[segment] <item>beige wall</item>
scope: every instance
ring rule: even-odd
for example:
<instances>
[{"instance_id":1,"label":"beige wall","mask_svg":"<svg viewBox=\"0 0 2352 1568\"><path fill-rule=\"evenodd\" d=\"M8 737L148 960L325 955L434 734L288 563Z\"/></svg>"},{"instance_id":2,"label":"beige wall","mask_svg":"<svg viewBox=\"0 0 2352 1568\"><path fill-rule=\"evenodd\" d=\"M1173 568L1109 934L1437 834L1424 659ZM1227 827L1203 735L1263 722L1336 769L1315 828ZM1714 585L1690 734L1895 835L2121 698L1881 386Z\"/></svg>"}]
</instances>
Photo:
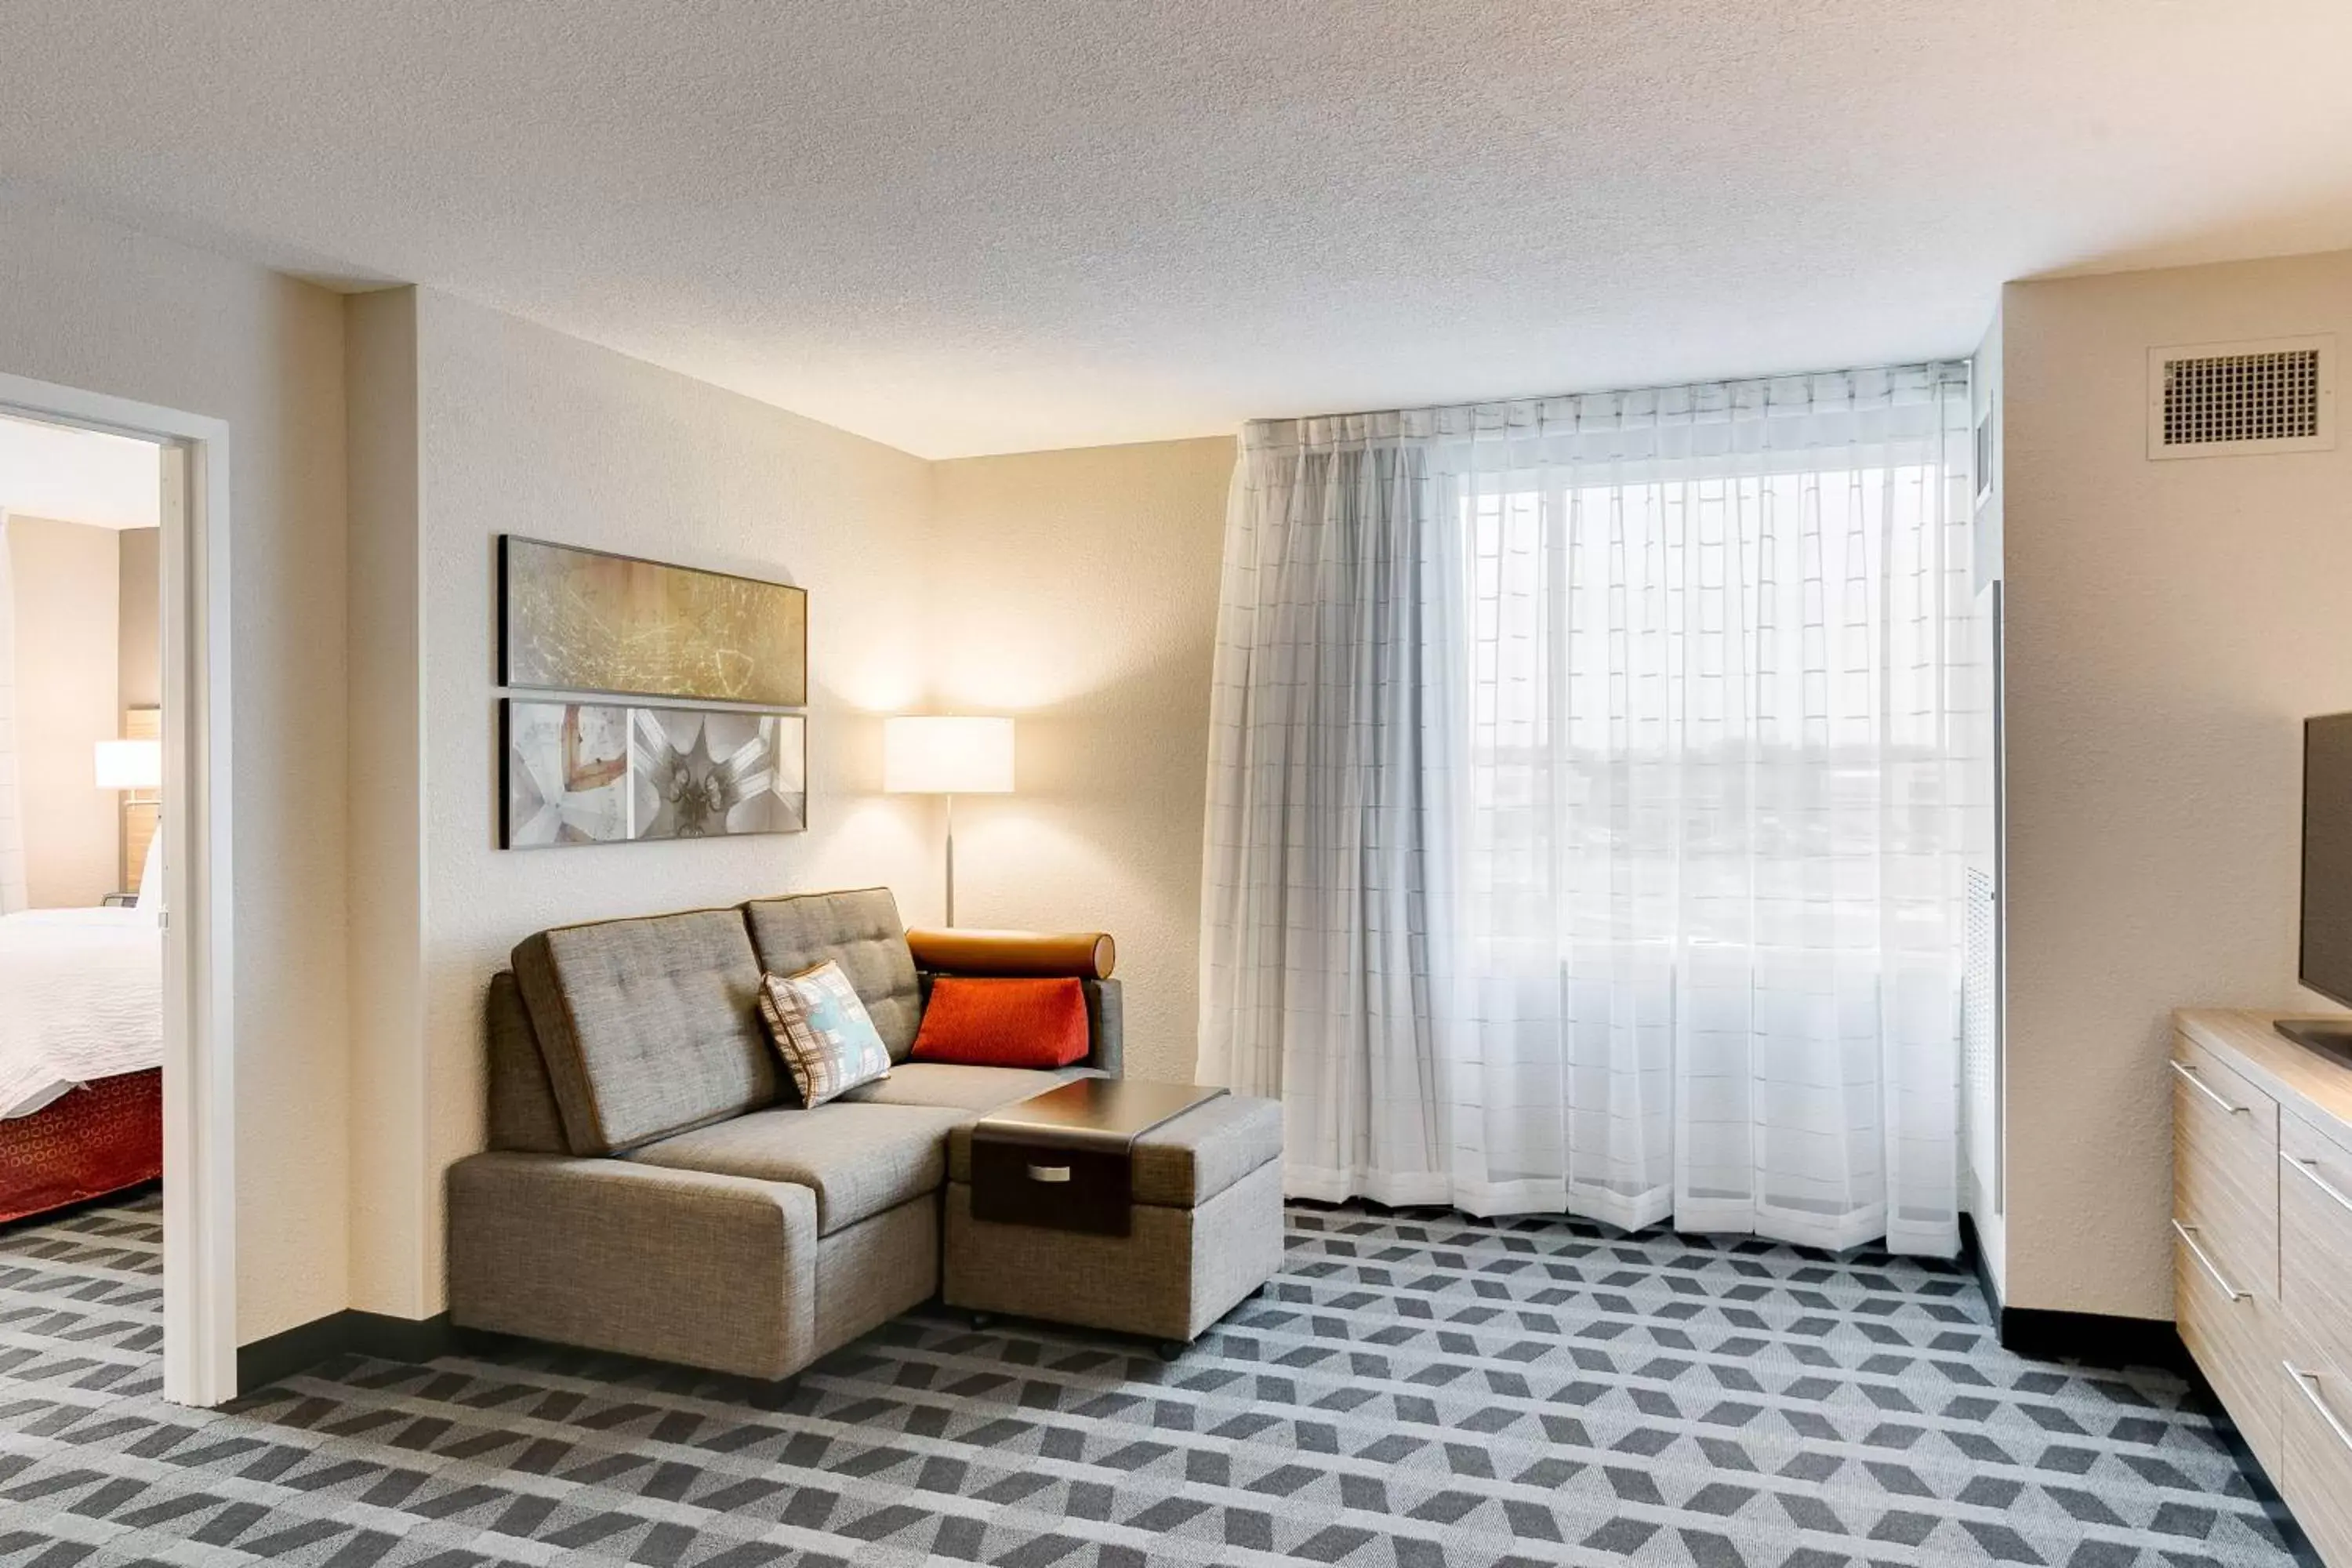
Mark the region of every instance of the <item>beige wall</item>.
<instances>
[{"instance_id":1,"label":"beige wall","mask_svg":"<svg viewBox=\"0 0 2352 1568\"><path fill-rule=\"evenodd\" d=\"M160 707L162 700L159 643L161 598L160 581L160 529L130 529L119 532L119 622L118 663L119 700L121 708Z\"/></svg>"},{"instance_id":2,"label":"beige wall","mask_svg":"<svg viewBox=\"0 0 2352 1568\"><path fill-rule=\"evenodd\" d=\"M1119 941L1130 1074L1190 1082L1194 1067L1200 873L1210 679L1225 500L1235 454L1223 437L956 460L935 464L936 543L931 559L932 698L937 710L1007 713L1016 716L1016 794L958 801L958 918L968 925L1111 931ZM908 891L910 912L936 919L940 877L935 856Z\"/></svg>"},{"instance_id":3,"label":"beige wall","mask_svg":"<svg viewBox=\"0 0 2352 1568\"><path fill-rule=\"evenodd\" d=\"M354 1015L375 1006L380 984L416 1048L356 1070L383 1088L393 1126L356 1150L353 1305L403 1316L425 1316L442 1306L441 1172L482 1142L480 994L518 938L561 921L721 904L776 891L866 884L917 885L930 850L910 803L879 795L879 713L909 710L923 695L927 643L922 595L930 499L928 465L904 454L447 297L415 295L414 592L390 575L390 609L353 613L362 648L390 649L412 635L423 745L415 773L417 793L418 994L404 1000L407 960L396 951L383 975L355 963ZM811 588L810 831L797 835L520 852L498 848L495 539L509 531L804 584ZM373 701L397 700L381 661L354 664ZM364 335L354 347L365 400L386 403ZM370 531L389 527L401 552L400 522L367 512ZM364 593L378 591L371 542Z\"/></svg>"},{"instance_id":4,"label":"beige wall","mask_svg":"<svg viewBox=\"0 0 2352 1568\"><path fill-rule=\"evenodd\" d=\"M341 304L333 296L257 268L142 236L14 193L0 197L0 371L220 417L231 425L237 930L235 1017L239 1339L248 1342L344 1306L343 440Z\"/></svg>"},{"instance_id":5,"label":"beige wall","mask_svg":"<svg viewBox=\"0 0 2352 1568\"><path fill-rule=\"evenodd\" d=\"M120 795L94 787L94 745L117 734L118 539L113 530L12 514L7 522L14 581L18 768L26 841L26 896L34 908L92 907L119 887Z\"/></svg>"},{"instance_id":6,"label":"beige wall","mask_svg":"<svg viewBox=\"0 0 2352 1568\"><path fill-rule=\"evenodd\" d=\"M424 999L424 834L428 807L421 666L418 383L415 291L404 287L345 300L349 499L347 850L352 888L347 938L351 975L349 1024L350 1300L357 1307L407 1317L430 1315L422 1294L434 1249L425 1221L433 1179L425 1170Z\"/></svg>"},{"instance_id":7,"label":"beige wall","mask_svg":"<svg viewBox=\"0 0 2352 1568\"><path fill-rule=\"evenodd\" d=\"M2145 454L2146 351L2152 346L2332 332L2352 349L2352 253L2010 286L2003 300L2010 950L2006 1299L2014 1306L2159 1318L2170 1315L2168 1009L2186 1005L2311 1005L2294 985L2300 720L2352 707L2352 625L2342 606L2352 572L2352 437L2329 453L2149 462Z\"/></svg>"}]
</instances>

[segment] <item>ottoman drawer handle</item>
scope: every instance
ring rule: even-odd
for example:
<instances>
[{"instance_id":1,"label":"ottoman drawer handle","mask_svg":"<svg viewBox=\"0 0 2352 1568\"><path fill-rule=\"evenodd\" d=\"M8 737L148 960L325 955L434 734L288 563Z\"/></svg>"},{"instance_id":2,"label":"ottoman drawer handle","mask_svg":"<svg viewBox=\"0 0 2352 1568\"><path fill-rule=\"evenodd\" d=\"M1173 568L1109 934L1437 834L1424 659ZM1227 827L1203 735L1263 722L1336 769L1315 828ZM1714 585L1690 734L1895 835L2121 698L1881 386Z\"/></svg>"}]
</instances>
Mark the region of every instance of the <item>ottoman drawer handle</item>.
<instances>
[{"instance_id":1,"label":"ottoman drawer handle","mask_svg":"<svg viewBox=\"0 0 2352 1568\"><path fill-rule=\"evenodd\" d=\"M1027 1174L1032 1181L1051 1184L1068 1184L1072 1178L1072 1171L1070 1165L1043 1165L1032 1163L1026 1166Z\"/></svg>"}]
</instances>

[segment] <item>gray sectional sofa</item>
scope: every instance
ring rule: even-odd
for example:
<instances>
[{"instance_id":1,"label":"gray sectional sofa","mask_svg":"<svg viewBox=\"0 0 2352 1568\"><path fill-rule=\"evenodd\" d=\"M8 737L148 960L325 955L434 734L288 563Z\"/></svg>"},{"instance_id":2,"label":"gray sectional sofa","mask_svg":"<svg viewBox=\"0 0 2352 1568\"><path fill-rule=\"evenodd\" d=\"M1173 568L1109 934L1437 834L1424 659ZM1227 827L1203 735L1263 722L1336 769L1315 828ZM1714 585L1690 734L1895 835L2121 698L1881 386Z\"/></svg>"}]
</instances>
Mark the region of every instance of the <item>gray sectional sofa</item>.
<instances>
[{"instance_id":1,"label":"gray sectional sofa","mask_svg":"<svg viewBox=\"0 0 2352 1568\"><path fill-rule=\"evenodd\" d=\"M1117 981L1085 978L1092 1049L1082 1065L1054 1072L908 1062L927 994L890 893L880 889L774 899L717 910L560 928L525 940L488 990L489 1150L454 1165L447 1184L450 1315L455 1325L659 1359L763 1379L781 1379L937 1291L940 1278L940 1216L951 1133L984 1112L1043 1091L1076 1074L1120 1072L1120 1009ZM758 1020L754 995L762 972L793 973L830 958L850 975L896 1063L892 1076L814 1110L803 1109Z\"/></svg>"}]
</instances>

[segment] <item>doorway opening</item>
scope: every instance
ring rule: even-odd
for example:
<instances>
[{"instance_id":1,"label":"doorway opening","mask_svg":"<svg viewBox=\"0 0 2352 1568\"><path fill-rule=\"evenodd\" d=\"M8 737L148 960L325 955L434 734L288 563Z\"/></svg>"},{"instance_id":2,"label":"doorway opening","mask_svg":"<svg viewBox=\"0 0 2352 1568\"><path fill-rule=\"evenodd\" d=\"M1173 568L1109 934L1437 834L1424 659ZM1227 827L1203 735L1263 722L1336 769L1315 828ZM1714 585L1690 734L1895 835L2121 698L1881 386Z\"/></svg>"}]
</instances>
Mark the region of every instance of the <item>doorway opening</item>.
<instances>
[{"instance_id":1,"label":"doorway opening","mask_svg":"<svg viewBox=\"0 0 2352 1568\"><path fill-rule=\"evenodd\" d=\"M160 1177L161 1238L134 1222L126 1255L159 1255L163 1281L163 1394L173 1402L211 1406L236 1391L229 761L228 428L218 419L0 374L0 1226L38 1225L83 1205L125 1204L152 1213Z\"/></svg>"}]
</instances>

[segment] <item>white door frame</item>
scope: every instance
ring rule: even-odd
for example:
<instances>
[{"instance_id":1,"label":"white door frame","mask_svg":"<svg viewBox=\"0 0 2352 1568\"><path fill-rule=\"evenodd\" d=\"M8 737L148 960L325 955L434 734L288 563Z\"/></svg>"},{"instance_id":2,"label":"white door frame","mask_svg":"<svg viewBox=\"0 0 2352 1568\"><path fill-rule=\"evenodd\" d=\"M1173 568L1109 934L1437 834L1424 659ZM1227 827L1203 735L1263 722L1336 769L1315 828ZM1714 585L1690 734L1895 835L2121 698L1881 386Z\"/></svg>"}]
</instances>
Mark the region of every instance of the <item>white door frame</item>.
<instances>
[{"instance_id":1,"label":"white door frame","mask_svg":"<svg viewBox=\"0 0 2352 1568\"><path fill-rule=\"evenodd\" d=\"M152 440L164 447L160 561L163 603L159 643L163 701L164 988L164 1398L205 1407L227 1402L236 1391L234 1141L234 990L229 426L220 419L0 374L0 408L36 418Z\"/></svg>"}]
</instances>

